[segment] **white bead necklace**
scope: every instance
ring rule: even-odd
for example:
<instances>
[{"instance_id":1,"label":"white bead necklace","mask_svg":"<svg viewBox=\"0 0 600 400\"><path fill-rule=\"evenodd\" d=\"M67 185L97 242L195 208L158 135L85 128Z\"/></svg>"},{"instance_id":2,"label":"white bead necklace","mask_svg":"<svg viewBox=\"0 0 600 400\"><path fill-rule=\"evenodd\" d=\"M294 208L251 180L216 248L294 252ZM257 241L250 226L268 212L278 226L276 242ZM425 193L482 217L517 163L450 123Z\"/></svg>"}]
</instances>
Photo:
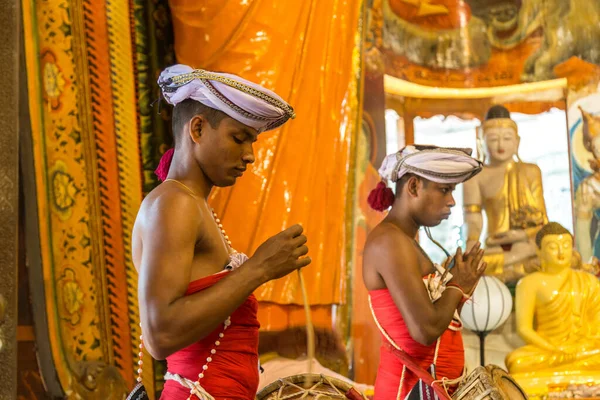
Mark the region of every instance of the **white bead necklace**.
<instances>
[{"instance_id":1,"label":"white bead necklace","mask_svg":"<svg viewBox=\"0 0 600 400\"><path fill-rule=\"evenodd\" d=\"M219 335L217 340L215 341L214 346L210 351L210 355L206 358L206 362L202 367L201 371L198 375L198 378L194 385L194 387L200 384L200 382L204 377L209 365L213 361L212 357L217 353L217 348L221 345L220 339L224 339L225 332L231 324L231 318L229 315L223 324L223 331ZM213 209L212 210L213 217L228 247L230 254L232 251L231 242L223 227L222 223ZM138 367L137 373L138 371L137 381L138 383L142 382L143 351L143 335L140 336ZM195 393L195 389L191 389L188 400L190 400ZM190 192L194 192L178 181L176 181L187 188ZM140 327L141 329L141 322Z\"/></svg>"}]
</instances>

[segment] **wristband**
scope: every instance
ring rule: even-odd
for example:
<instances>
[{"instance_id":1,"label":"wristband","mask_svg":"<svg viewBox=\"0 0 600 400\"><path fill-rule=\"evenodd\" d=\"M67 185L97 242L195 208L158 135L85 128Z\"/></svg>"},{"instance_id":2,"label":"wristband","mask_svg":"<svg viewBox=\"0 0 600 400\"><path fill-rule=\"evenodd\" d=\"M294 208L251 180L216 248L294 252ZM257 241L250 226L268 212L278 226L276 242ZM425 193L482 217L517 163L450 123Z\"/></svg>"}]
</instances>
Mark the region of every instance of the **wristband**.
<instances>
[{"instance_id":1,"label":"wristband","mask_svg":"<svg viewBox=\"0 0 600 400\"><path fill-rule=\"evenodd\" d=\"M472 297L464 293L464 291L459 285L455 284L450 284L450 283L446 285L446 289L451 289L459 291L461 293L462 297L459 303L459 305L462 305Z\"/></svg>"},{"instance_id":2,"label":"wristband","mask_svg":"<svg viewBox=\"0 0 600 400\"><path fill-rule=\"evenodd\" d=\"M454 287L458 289L464 293L462 294L466 294L466 291L458 284L454 282L448 282L446 285L446 287Z\"/></svg>"}]
</instances>

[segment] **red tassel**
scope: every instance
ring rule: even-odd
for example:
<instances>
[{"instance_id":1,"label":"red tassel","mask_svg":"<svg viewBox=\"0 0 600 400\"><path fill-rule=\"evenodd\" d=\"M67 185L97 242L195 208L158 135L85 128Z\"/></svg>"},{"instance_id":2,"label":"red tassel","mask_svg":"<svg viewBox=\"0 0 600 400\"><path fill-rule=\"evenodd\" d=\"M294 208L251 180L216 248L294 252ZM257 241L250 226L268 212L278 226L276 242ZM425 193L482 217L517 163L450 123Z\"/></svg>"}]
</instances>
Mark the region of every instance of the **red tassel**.
<instances>
[{"instance_id":1,"label":"red tassel","mask_svg":"<svg viewBox=\"0 0 600 400\"><path fill-rule=\"evenodd\" d=\"M160 160L158 167L156 168L155 173L159 180L163 181L167 178L169 170L172 160L174 152L174 149L168 149L163 155Z\"/></svg>"},{"instance_id":2,"label":"red tassel","mask_svg":"<svg viewBox=\"0 0 600 400\"><path fill-rule=\"evenodd\" d=\"M392 206L395 197L393 191L389 188L387 186L385 182L381 181L370 193L368 197L368 202L371 207L375 210L380 211L384 211L388 209Z\"/></svg>"}]
</instances>

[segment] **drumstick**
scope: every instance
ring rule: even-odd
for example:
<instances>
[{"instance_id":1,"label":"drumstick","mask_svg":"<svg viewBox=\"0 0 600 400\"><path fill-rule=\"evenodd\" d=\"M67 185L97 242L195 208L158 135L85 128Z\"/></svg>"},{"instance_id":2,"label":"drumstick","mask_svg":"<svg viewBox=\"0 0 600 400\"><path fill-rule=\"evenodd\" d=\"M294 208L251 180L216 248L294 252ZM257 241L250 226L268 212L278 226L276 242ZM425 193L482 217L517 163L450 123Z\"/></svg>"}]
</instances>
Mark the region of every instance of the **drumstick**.
<instances>
[{"instance_id":1,"label":"drumstick","mask_svg":"<svg viewBox=\"0 0 600 400\"><path fill-rule=\"evenodd\" d=\"M308 366L308 374L312 374L312 366L313 360L315 356L315 337L314 328L311 317L311 313L306 287L301 269L298 269L298 276L302 292L305 313L306 315L307 348Z\"/></svg>"}]
</instances>

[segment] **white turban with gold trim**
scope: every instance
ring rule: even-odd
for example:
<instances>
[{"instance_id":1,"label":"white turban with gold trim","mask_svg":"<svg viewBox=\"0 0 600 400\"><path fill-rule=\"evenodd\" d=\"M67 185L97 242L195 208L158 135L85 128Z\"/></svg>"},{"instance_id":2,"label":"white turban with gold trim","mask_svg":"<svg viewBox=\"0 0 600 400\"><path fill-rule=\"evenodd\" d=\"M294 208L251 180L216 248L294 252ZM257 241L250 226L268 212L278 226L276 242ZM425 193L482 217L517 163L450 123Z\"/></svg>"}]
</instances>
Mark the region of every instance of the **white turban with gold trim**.
<instances>
[{"instance_id":1,"label":"white turban with gold trim","mask_svg":"<svg viewBox=\"0 0 600 400\"><path fill-rule=\"evenodd\" d=\"M175 106L185 100L190 99L197 101L207 106L221 111L241 123L262 132L274 129L282 125L290 118L296 118L293 108L275 93L261 86L232 74L218 73L197 69L181 64L177 64L165 69L159 76L158 83L167 102Z\"/></svg>"},{"instance_id":2,"label":"white turban with gold trim","mask_svg":"<svg viewBox=\"0 0 600 400\"><path fill-rule=\"evenodd\" d=\"M473 149L465 148L450 148L421 145L409 145L398 152L387 156L378 172L383 179L395 182L407 173L411 173L431 181L439 183L450 183L454 184L461 183L471 178L480 172L482 168L482 162L471 156Z\"/></svg>"}]
</instances>

